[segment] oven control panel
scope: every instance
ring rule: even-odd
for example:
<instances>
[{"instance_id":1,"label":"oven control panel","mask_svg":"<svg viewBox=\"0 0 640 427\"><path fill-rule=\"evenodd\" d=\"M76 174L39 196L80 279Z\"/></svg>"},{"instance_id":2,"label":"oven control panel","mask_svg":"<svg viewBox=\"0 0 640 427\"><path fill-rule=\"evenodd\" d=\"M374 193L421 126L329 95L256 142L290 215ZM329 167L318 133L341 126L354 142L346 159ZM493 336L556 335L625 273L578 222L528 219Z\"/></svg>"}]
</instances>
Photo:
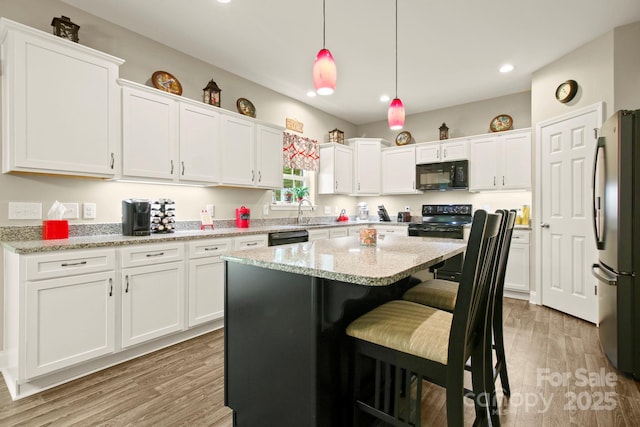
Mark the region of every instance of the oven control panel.
<instances>
[{"instance_id":1,"label":"oven control panel","mask_svg":"<svg viewBox=\"0 0 640 427\"><path fill-rule=\"evenodd\" d=\"M422 205L422 216L445 215L472 215L472 205L468 204L453 204L451 205Z\"/></svg>"}]
</instances>

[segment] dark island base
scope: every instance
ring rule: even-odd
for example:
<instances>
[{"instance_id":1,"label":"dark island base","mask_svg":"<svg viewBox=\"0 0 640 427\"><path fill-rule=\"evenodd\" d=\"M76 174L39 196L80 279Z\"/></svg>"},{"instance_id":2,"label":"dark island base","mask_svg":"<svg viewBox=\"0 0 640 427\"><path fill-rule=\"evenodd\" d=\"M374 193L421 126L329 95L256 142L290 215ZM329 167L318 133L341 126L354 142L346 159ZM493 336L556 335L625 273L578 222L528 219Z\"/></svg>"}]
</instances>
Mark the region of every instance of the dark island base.
<instances>
[{"instance_id":1,"label":"dark island base","mask_svg":"<svg viewBox=\"0 0 640 427\"><path fill-rule=\"evenodd\" d=\"M352 358L348 339L344 332L348 324L366 312L387 301L399 298L406 289L414 284L414 279L408 278L387 286L372 287L324 279L230 262L226 262L225 327L225 404L234 411L234 426L242 427L325 426L348 426L352 425L351 390L349 371Z\"/></svg>"}]
</instances>

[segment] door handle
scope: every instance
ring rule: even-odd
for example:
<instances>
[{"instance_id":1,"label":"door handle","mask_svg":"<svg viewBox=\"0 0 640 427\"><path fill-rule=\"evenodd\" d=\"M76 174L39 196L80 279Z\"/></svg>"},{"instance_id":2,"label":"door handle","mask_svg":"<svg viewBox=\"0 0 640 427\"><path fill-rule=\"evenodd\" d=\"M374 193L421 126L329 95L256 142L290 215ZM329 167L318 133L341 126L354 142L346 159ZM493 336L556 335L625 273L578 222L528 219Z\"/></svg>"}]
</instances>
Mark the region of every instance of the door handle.
<instances>
[{"instance_id":1,"label":"door handle","mask_svg":"<svg viewBox=\"0 0 640 427\"><path fill-rule=\"evenodd\" d=\"M550 228L550 224L546 223L541 223L540 226L542 228Z\"/></svg>"}]
</instances>

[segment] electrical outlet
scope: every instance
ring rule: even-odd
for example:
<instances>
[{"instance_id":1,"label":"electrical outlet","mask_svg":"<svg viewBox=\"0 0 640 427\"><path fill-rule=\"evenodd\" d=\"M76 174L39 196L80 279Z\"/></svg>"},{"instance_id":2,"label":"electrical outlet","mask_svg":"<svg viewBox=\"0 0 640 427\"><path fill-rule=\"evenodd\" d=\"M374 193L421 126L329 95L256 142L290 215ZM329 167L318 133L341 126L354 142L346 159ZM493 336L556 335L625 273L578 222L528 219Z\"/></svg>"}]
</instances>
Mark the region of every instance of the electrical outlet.
<instances>
[{"instance_id":1,"label":"electrical outlet","mask_svg":"<svg viewBox=\"0 0 640 427\"><path fill-rule=\"evenodd\" d=\"M408 206L405 206L405 212L410 212L411 210L410 206L406 205Z\"/></svg>"},{"instance_id":2,"label":"electrical outlet","mask_svg":"<svg viewBox=\"0 0 640 427\"><path fill-rule=\"evenodd\" d=\"M205 206L207 212L208 212L211 217L214 217L215 215L215 206L212 204L207 204L206 207Z\"/></svg>"},{"instance_id":3,"label":"electrical outlet","mask_svg":"<svg viewBox=\"0 0 640 427\"><path fill-rule=\"evenodd\" d=\"M85 202L84 204L83 202L83 219L95 219L97 214L97 208L95 203L89 203Z\"/></svg>"},{"instance_id":4,"label":"electrical outlet","mask_svg":"<svg viewBox=\"0 0 640 427\"><path fill-rule=\"evenodd\" d=\"M269 206L268 204L264 204L263 207L263 215L268 215L269 213Z\"/></svg>"},{"instance_id":5,"label":"electrical outlet","mask_svg":"<svg viewBox=\"0 0 640 427\"><path fill-rule=\"evenodd\" d=\"M78 219L79 217L79 203L62 203L65 208L65 210L63 214L62 219Z\"/></svg>"},{"instance_id":6,"label":"electrical outlet","mask_svg":"<svg viewBox=\"0 0 640 427\"><path fill-rule=\"evenodd\" d=\"M8 220L34 219L42 219L42 204L40 203L9 202L8 211Z\"/></svg>"}]
</instances>

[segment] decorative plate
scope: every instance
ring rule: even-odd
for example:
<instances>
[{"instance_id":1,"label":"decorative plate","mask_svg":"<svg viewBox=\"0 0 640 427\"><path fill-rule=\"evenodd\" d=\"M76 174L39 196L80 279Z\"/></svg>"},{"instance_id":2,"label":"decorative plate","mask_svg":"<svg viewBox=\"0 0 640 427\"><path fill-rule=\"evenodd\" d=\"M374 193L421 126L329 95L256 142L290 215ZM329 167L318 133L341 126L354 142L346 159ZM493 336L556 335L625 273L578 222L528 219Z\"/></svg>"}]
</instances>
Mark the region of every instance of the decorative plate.
<instances>
[{"instance_id":1,"label":"decorative plate","mask_svg":"<svg viewBox=\"0 0 640 427\"><path fill-rule=\"evenodd\" d=\"M256 116L256 111L254 106L250 100L243 98L239 98L236 103L237 109L239 113L255 118Z\"/></svg>"},{"instance_id":2,"label":"decorative plate","mask_svg":"<svg viewBox=\"0 0 640 427\"><path fill-rule=\"evenodd\" d=\"M490 130L493 132L498 132L505 131L511 129L513 124L513 120L511 116L505 114L501 114L492 119L490 125Z\"/></svg>"},{"instance_id":3,"label":"decorative plate","mask_svg":"<svg viewBox=\"0 0 640 427\"><path fill-rule=\"evenodd\" d=\"M412 139L412 134L408 131L401 131L396 137L395 141L396 145L400 146L405 145L410 143Z\"/></svg>"},{"instance_id":4,"label":"decorative plate","mask_svg":"<svg viewBox=\"0 0 640 427\"><path fill-rule=\"evenodd\" d=\"M178 79L169 73L164 71L155 71L152 76L152 82L155 88L174 94L178 95L182 95L182 87Z\"/></svg>"}]
</instances>

